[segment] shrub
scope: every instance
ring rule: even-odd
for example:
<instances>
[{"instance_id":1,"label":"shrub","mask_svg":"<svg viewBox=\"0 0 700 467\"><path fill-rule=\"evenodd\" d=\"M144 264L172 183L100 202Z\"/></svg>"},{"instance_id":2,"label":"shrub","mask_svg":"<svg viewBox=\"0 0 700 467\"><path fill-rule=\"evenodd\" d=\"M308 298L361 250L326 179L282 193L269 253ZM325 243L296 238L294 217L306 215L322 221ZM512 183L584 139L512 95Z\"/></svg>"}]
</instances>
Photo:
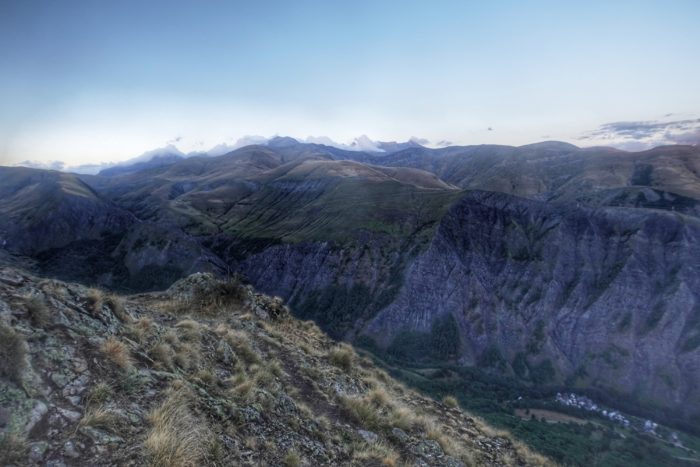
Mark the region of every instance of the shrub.
<instances>
[{"instance_id":1,"label":"shrub","mask_svg":"<svg viewBox=\"0 0 700 467\"><path fill-rule=\"evenodd\" d=\"M3 324L0 324L0 378L5 378L18 384L21 383L22 374L26 366L26 345L24 339L11 328Z\"/></svg>"},{"instance_id":2,"label":"shrub","mask_svg":"<svg viewBox=\"0 0 700 467\"><path fill-rule=\"evenodd\" d=\"M351 371L353 364L354 356L354 352L352 348L346 344L342 344L331 349L328 355L331 363L347 372Z\"/></svg>"},{"instance_id":3,"label":"shrub","mask_svg":"<svg viewBox=\"0 0 700 467\"><path fill-rule=\"evenodd\" d=\"M102 351L109 360L110 360L120 368L124 370L130 369L132 365L132 361L129 349L125 344L114 337L110 337L105 340L102 346Z\"/></svg>"}]
</instances>

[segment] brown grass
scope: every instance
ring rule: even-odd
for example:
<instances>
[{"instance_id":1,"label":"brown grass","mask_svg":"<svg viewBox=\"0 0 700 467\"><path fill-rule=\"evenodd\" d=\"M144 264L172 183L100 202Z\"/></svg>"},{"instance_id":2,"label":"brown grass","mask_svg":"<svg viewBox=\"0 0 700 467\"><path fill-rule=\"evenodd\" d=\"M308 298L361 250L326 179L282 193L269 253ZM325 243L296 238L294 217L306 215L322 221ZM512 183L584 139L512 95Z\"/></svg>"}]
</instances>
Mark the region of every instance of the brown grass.
<instances>
[{"instance_id":1,"label":"brown grass","mask_svg":"<svg viewBox=\"0 0 700 467\"><path fill-rule=\"evenodd\" d=\"M456 398L452 396L445 396L442 400L442 401L447 407L452 408L456 408L460 405L459 404Z\"/></svg>"},{"instance_id":2,"label":"brown grass","mask_svg":"<svg viewBox=\"0 0 700 467\"><path fill-rule=\"evenodd\" d=\"M195 467L208 464L216 447L215 438L206 423L194 414L190 408L191 400L191 394L184 388L170 390L167 397L160 406L149 415L151 429L143 445L147 453L149 464L154 467Z\"/></svg>"},{"instance_id":3,"label":"brown grass","mask_svg":"<svg viewBox=\"0 0 700 467\"><path fill-rule=\"evenodd\" d=\"M124 370L129 370L132 366L132 358L129 349L126 344L125 344L114 337L109 337L102 345L102 351L108 359L120 368Z\"/></svg>"},{"instance_id":4,"label":"brown grass","mask_svg":"<svg viewBox=\"0 0 700 467\"><path fill-rule=\"evenodd\" d=\"M43 326L47 324L49 320L49 312L44 299L37 296L30 296L25 298L25 307L29 319L32 324L36 326Z\"/></svg>"},{"instance_id":5,"label":"brown grass","mask_svg":"<svg viewBox=\"0 0 700 467\"><path fill-rule=\"evenodd\" d=\"M119 418L115 413L102 407L89 407L86 411L79 423L79 427L85 426L90 427L104 429L113 432L117 432L119 425Z\"/></svg>"},{"instance_id":6,"label":"brown grass","mask_svg":"<svg viewBox=\"0 0 700 467\"><path fill-rule=\"evenodd\" d=\"M4 433L0 433L0 465L21 465L27 461L26 457L28 446L26 440L15 433L9 432Z\"/></svg>"},{"instance_id":7,"label":"brown grass","mask_svg":"<svg viewBox=\"0 0 700 467\"><path fill-rule=\"evenodd\" d=\"M5 378L18 384L21 384L22 375L26 366L26 344L22 336L17 333L11 328L3 324L0 324L0 378Z\"/></svg>"},{"instance_id":8,"label":"brown grass","mask_svg":"<svg viewBox=\"0 0 700 467\"><path fill-rule=\"evenodd\" d=\"M174 366L175 353L172 347L167 342L159 342L152 347L148 352L149 356L153 359L157 367L167 370L172 370Z\"/></svg>"},{"instance_id":9,"label":"brown grass","mask_svg":"<svg viewBox=\"0 0 700 467\"><path fill-rule=\"evenodd\" d=\"M115 295L108 295L104 300L104 302L111 310L122 322L129 323L132 321L132 317L126 310L123 303L123 300L119 297Z\"/></svg>"},{"instance_id":10,"label":"brown grass","mask_svg":"<svg viewBox=\"0 0 700 467\"><path fill-rule=\"evenodd\" d=\"M349 345L345 344L340 344L329 351L328 357L331 363L349 373L352 370L355 354L353 349Z\"/></svg>"},{"instance_id":11,"label":"brown grass","mask_svg":"<svg viewBox=\"0 0 700 467\"><path fill-rule=\"evenodd\" d=\"M288 452L285 456L283 460L283 464L287 467L297 467L301 466L302 461L299 455L297 452L293 450Z\"/></svg>"},{"instance_id":12,"label":"brown grass","mask_svg":"<svg viewBox=\"0 0 700 467\"><path fill-rule=\"evenodd\" d=\"M201 338L201 324L191 319L186 319L179 322L175 325L178 331L178 335L184 340L190 342L199 341Z\"/></svg>"},{"instance_id":13,"label":"brown grass","mask_svg":"<svg viewBox=\"0 0 700 467\"><path fill-rule=\"evenodd\" d=\"M86 304L93 312L98 313L101 309L103 304L104 296L104 292L99 289L91 288L88 292L86 296Z\"/></svg>"}]
</instances>

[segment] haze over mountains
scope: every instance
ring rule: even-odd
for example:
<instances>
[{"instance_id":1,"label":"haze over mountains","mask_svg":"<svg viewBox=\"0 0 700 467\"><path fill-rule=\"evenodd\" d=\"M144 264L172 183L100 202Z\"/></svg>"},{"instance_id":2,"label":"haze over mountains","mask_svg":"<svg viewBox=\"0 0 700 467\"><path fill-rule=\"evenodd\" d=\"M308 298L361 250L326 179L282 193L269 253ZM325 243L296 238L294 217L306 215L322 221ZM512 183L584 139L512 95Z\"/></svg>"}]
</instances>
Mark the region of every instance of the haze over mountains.
<instances>
[{"instance_id":1,"label":"haze over mountains","mask_svg":"<svg viewBox=\"0 0 700 467\"><path fill-rule=\"evenodd\" d=\"M517 147L489 145L429 149L418 144L384 144L384 152L353 150L277 137L262 145L249 145L219 156L165 155L102 171L99 175L81 175L19 167L0 167L0 255L4 262L30 264L35 272L128 291L157 290L192 272L240 273L258 289L287 299L296 316L315 319L330 335L405 355L414 352L518 378L531 384L594 389L608 395L623 396L646 408L662 407L688 423L699 421L700 408L700 272L700 148L693 146L666 146L636 153L606 148L581 148L556 141ZM449 329L452 340L447 347L431 348L430 336L437 325Z\"/></svg>"}]
</instances>

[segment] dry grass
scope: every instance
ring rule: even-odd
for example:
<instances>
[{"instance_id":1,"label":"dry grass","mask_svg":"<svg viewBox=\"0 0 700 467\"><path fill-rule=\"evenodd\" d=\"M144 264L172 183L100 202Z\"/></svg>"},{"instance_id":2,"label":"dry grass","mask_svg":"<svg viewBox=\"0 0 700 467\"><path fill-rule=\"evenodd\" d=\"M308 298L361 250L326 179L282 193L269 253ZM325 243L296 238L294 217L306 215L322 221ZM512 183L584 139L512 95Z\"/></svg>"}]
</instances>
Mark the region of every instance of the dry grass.
<instances>
[{"instance_id":1,"label":"dry grass","mask_svg":"<svg viewBox=\"0 0 700 467\"><path fill-rule=\"evenodd\" d=\"M353 460L357 462L360 465L379 465L391 467L397 466L400 458L399 453L389 445L381 441L379 441L372 444L360 443L353 446Z\"/></svg>"},{"instance_id":2,"label":"dry grass","mask_svg":"<svg viewBox=\"0 0 700 467\"><path fill-rule=\"evenodd\" d=\"M177 329L179 337L186 341L191 342L199 341L201 338L201 324L191 319L186 319L177 323L175 326Z\"/></svg>"},{"instance_id":3,"label":"dry grass","mask_svg":"<svg viewBox=\"0 0 700 467\"><path fill-rule=\"evenodd\" d=\"M112 387L108 384L104 382L99 382L101 383L96 384L89 393L86 400L86 407L96 407L101 405L107 401L112 396L113 392Z\"/></svg>"},{"instance_id":4,"label":"dry grass","mask_svg":"<svg viewBox=\"0 0 700 467\"><path fill-rule=\"evenodd\" d=\"M192 345L184 345L176 352L173 360L175 364L183 370L188 371L196 370L200 365L202 358L199 348Z\"/></svg>"},{"instance_id":5,"label":"dry grass","mask_svg":"<svg viewBox=\"0 0 700 467\"><path fill-rule=\"evenodd\" d=\"M254 349L249 337L245 332L228 329L223 332L218 332L221 336L231 347L240 358L248 365L259 364L261 360L259 354Z\"/></svg>"},{"instance_id":6,"label":"dry grass","mask_svg":"<svg viewBox=\"0 0 700 467\"><path fill-rule=\"evenodd\" d=\"M283 460L283 464L287 467L297 467L301 466L302 461L299 455L296 451L292 450L285 455Z\"/></svg>"},{"instance_id":7,"label":"dry grass","mask_svg":"<svg viewBox=\"0 0 700 467\"><path fill-rule=\"evenodd\" d=\"M172 370L174 366L175 353L171 345L165 342L159 342L152 347L148 352L149 356L153 359L159 369Z\"/></svg>"},{"instance_id":8,"label":"dry grass","mask_svg":"<svg viewBox=\"0 0 700 467\"><path fill-rule=\"evenodd\" d=\"M123 300L119 297L115 295L109 295L104 298L104 302L111 310L122 322L129 323L132 321L132 317L126 310L123 303Z\"/></svg>"},{"instance_id":9,"label":"dry grass","mask_svg":"<svg viewBox=\"0 0 700 467\"><path fill-rule=\"evenodd\" d=\"M124 370L129 370L132 366L132 358L129 349L126 344L125 344L114 337L109 337L102 345L102 351L107 358L120 368Z\"/></svg>"},{"instance_id":10,"label":"dry grass","mask_svg":"<svg viewBox=\"0 0 700 467\"><path fill-rule=\"evenodd\" d=\"M170 390L168 395L161 405L149 415L151 429L143 445L147 453L149 464L155 467L195 467L207 464L215 450L216 444L213 435L205 422L196 416L190 408L191 394L184 388Z\"/></svg>"},{"instance_id":11,"label":"dry grass","mask_svg":"<svg viewBox=\"0 0 700 467\"><path fill-rule=\"evenodd\" d=\"M28 448L26 440L18 435L19 434L8 432L10 433L0 433L0 465L21 465L27 461L26 456Z\"/></svg>"},{"instance_id":12,"label":"dry grass","mask_svg":"<svg viewBox=\"0 0 700 467\"><path fill-rule=\"evenodd\" d=\"M99 289L94 288L90 288L86 296L86 304L92 311L96 313L100 312L103 304L104 298L104 292Z\"/></svg>"},{"instance_id":13,"label":"dry grass","mask_svg":"<svg viewBox=\"0 0 700 467\"><path fill-rule=\"evenodd\" d=\"M119 422L120 422L119 418L115 413L108 410L103 407L89 407L86 411L79 423L78 427L84 427L82 426L104 429L113 432L118 432Z\"/></svg>"},{"instance_id":14,"label":"dry grass","mask_svg":"<svg viewBox=\"0 0 700 467\"><path fill-rule=\"evenodd\" d=\"M25 308L30 322L35 326L45 326L49 321L49 312L44 299L37 296L29 296L25 298Z\"/></svg>"},{"instance_id":15,"label":"dry grass","mask_svg":"<svg viewBox=\"0 0 700 467\"><path fill-rule=\"evenodd\" d=\"M371 403L367 398L361 397L341 397L340 400L342 406L347 416L363 427L370 430L379 430L384 424L384 420L376 406Z\"/></svg>"},{"instance_id":16,"label":"dry grass","mask_svg":"<svg viewBox=\"0 0 700 467\"><path fill-rule=\"evenodd\" d=\"M452 396L445 396L442 400L442 401L447 407L452 408L456 408L460 405L459 404L456 398Z\"/></svg>"},{"instance_id":17,"label":"dry grass","mask_svg":"<svg viewBox=\"0 0 700 467\"><path fill-rule=\"evenodd\" d=\"M0 378L5 378L18 384L21 384L22 375L26 366L26 343L22 336L15 332L12 328L0 323Z\"/></svg>"},{"instance_id":18,"label":"dry grass","mask_svg":"<svg viewBox=\"0 0 700 467\"><path fill-rule=\"evenodd\" d=\"M218 377L209 369L201 369L196 372L192 377L197 380L205 386L209 388L214 388L218 385L219 381Z\"/></svg>"},{"instance_id":19,"label":"dry grass","mask_svg":"<svg viewBox=\"0 0 700 467\"><path fill-rule=\"evenodd\" d=\"M511 436L510 438L517 453L526 465L530 465L538 467L552 467L556 465L551 460L540 454L533 451L523 443L521 441L513 440Z\"/></svg>"},{"instance_id":20,"label":"dry grass","mask_svg":"<svg viewBox=\"0 0 700 467\"><path fill-rule=\"evenodd\" d=\"M130 337L140 343L144 343L153 333L155 327L153 320L149 317L142 317L127 326L127 331Z\"/></svg>"},{"instance_id":21,"label":"dry grass","mask_svg":"<svg viewBox=\"0 0 700 467\"><path fill-rule=\"evenodd\" d=\"M329 351L328 357L331 363L349 373L352 369L355 356L354 350L350 346L346 344L340 344Z\"/></svg>"}]
</instances>

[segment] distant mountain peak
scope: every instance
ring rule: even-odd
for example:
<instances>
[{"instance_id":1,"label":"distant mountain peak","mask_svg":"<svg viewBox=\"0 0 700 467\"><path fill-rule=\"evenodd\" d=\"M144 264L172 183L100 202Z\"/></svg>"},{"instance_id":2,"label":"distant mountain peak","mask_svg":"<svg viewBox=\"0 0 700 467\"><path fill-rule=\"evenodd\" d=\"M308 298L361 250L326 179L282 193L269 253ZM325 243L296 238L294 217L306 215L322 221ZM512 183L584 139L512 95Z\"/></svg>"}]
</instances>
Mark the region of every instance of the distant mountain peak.
<instances>
[{"instance_id":1,"label":"distant mountain peak","mask_svg":"<svg viewBox=\"0 0 700 467\"><path fill-rule=\"evenodd\" d=\"M286 147L295 145L300 144L298 140L294 138L286 136L276 136L267 141L267 146L272 147Z\"/></svg>"}]
</instances>

